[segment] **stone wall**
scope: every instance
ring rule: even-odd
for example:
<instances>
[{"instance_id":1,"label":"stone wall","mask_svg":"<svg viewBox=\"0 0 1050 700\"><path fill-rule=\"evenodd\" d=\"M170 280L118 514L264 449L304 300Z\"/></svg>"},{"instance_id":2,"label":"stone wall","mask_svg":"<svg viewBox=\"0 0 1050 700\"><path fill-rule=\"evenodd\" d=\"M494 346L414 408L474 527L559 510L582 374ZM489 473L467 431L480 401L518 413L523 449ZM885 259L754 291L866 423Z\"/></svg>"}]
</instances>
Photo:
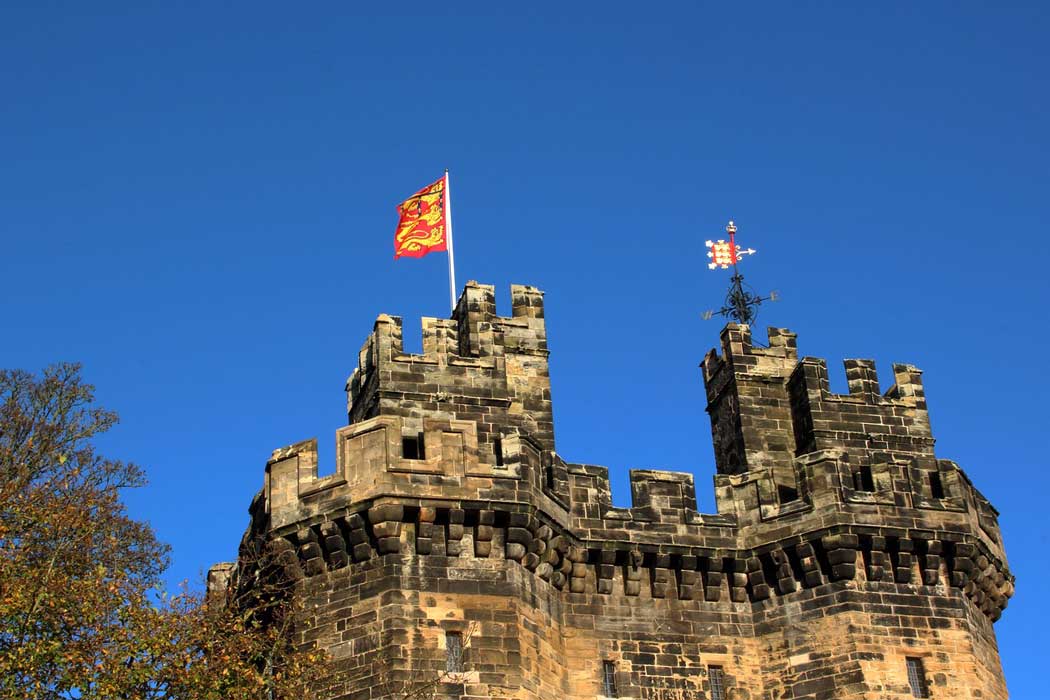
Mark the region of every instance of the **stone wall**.
<instances>
[{"instance_id":1,"label":"stone wall","mask_svg":"<svg viewBox=\"0 0 1050 700\"><path fill-rule=\"evenodd\" d=\"M954 462L935 458L919 370L897 364L894 387L881 394L871 361L846 361L849 395L831 394L823 361L798 357L793 333L770 328L768 348L753 347L748 327L730 324L722 333L722 353L710 352L702 363L715 444L717 514L698 514L693 479L686 473L631 471L632 507L613 507L606 468L567 462L555 452L542 292L514 286L512 318L497 317L492 288L469 282L451 320L424 319L424 353L407 356L401 347L400 320L381 315L347 384L350 425L338 430L335 473L318 479L315 440L274 451L245 541L267 542L282 553L283 571L308 601L300 642L327 650L339 667L321 690L325 698L465 697L566 698L626 697L671 700L912 697L907 659L920 659L929 698L1006 698L992 624L1002 612L1013 588L994 510ZM215 570L214 586L232 577L226 568ZM454 662L456 644L463 644L462 668Z\"/></svg>"}]
</instances>

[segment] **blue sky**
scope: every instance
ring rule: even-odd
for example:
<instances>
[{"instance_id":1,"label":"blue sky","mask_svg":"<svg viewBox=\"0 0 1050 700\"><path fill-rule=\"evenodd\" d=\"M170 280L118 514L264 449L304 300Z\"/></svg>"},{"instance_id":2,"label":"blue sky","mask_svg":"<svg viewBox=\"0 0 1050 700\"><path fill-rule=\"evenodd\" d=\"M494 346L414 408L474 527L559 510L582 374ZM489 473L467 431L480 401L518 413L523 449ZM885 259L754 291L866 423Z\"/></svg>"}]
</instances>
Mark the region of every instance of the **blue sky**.
<instances>
[{"instance_id":1,"label":"blue sky","mask_svg":"<svg viewBox=\"0 0 1050 700\"><path fill-rule=\"evenodd\" d=\"M1044 3L563 4L501 9L494 3L401 3L395 15L352 3L40 3L0 5L0 366L37 369L58 360L80 360L101 401L124 418L103 443L108 453L143 464L152 483L128 499L175 549L169 580L196 579L214 561L233 559L268 454L276 447L316 435L330 469L335 429L345 422L343 383L378 312L403 315L408 348L420 347L419 317L448 314L446 258L392 261L396 202L452 169L458 277L496 284L501 313L509 310L509 283L535 284L546 291L558 450L569 460L609 465L618 502L628 502L626 469L651 467L693 471L703 510L712 511L713 460L698 363L721 327L699 313L720 303L729 276L706 270L703 243L735 218L741 243L759 250L744 269L756 290L780 289L785 301L763 310L759 322L797 330L801 353L829 358L833 388L845 389L841 357L874 357L888 386L890 362L910 362L923 368L939 456L957 461L999 509L1017 593L997 628L1012 697L1041 697L1050 630L1045 409L1047 345L1048 94L1050 12Z\"/></svg>"}]
</instances>

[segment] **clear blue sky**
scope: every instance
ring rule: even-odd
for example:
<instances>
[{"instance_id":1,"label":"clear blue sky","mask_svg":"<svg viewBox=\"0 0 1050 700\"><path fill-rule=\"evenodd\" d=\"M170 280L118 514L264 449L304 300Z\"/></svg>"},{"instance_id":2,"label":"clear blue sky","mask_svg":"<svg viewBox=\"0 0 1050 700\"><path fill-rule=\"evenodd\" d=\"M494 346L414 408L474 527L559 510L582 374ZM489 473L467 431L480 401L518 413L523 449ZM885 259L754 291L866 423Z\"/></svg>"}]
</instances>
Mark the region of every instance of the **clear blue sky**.
<instances>
[{"instance_id":1,"label":"clear blue sky","mask_svg":"<svg viewBox=\"0 0 1050 700\"><path fill-rule=\"evenodd\" d=\"M728 274L706 270L703 243L735 218L741 243L759 249L745 271L757 290L779 289L785 297L759 320L798 331L801 352L828 358L835 388L844 389L841 357L875 357L887 385L891 361L923 367L939 456L957 460L999 509L1018 592L997 627L1009 686L1016 698L1045 698L1045 652L1050 646L1046 400L1048 266L1048 6L980 3L563 4L494 10L499 3L401 3L398 14L354 11L366 3L4 3L0 10L0 366L36 369L58 360L81 360L103 403L124 417L103 445L110 454L142 463L152 483L128 499L174 548L173 583L233 557L268 455L276 447L317 435L330 470L335 429L345 422L343 383L378 312L403 315L408 348L420 347L419 316L447 315L446 258L392 261L396 202L452 169L459 276L495 284L505 313L512 281L546 290L558 450L569 460L609 465L619 503L628 501L626 469L652 467L694 471L703 510L711 511L713 460L698 363L721 326L698 315L721 301Z\"/></svg>"}]
</instances>

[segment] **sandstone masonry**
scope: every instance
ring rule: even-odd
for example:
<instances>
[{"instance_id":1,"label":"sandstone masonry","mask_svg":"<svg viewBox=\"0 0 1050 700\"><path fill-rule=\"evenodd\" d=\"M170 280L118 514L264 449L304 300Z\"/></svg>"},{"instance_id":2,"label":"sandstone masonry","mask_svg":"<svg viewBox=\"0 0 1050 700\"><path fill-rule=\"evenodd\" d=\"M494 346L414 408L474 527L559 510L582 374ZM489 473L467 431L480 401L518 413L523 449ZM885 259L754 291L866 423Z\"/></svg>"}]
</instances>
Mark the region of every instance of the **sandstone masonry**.
<instances>
[{"instance_id":1,"label":"sandstone masonry","mask_svg":"<svg viewBox=\"0 0 1050 700\"><path fill-rule=\"evenodd\" d=\"M264 543L278 553L282 573L305 598L308 612L299 629L301 644L326 650L340 670L318 688L330 700L424 697L703 700L866 698L1007 698L993 628L1013 590L994 509L954 462L935 457L920 373L914 366L894 365L894 385L882 393L871 360L846 360L849 394L831 394L824 360L797 357L795 335L784 329L768 329L769 348L753 346L749 327L730 323L702 365L715 448L717 515L698 514L691 474L638 470L630 472L633 507L613 507L606 468L566 462L555 451L543 294L531 286L512 286L512 317L496 316L493 288L469 282L450 319L423 319L423 354L403 353L400 318L380 315L347 384L349 424L337 432L336 470L319 479L314 439L274 451L266 467L264 487L253 501L244 545ZM227 564L212 568L211 589L252 586L252 573Z\"/></svg>"}]
</instances>

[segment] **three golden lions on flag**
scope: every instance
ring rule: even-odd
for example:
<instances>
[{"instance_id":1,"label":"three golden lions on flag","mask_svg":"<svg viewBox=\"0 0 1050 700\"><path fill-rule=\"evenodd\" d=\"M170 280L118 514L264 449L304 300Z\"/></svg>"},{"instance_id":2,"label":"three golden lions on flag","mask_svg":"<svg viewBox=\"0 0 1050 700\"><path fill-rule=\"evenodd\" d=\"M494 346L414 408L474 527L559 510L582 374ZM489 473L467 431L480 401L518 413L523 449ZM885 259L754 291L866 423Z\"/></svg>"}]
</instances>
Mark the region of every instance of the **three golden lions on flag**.
<instances>
[{"instance_id":1,"label":"three golden lions on flag","mask_svg":"<svg viewBox=\"0 0 1050 700\"><path fill-rule=\"evenodd\" d=\"M395 259L402 257L422 257L429 252L447 251L446 226L445 177L423 188L398 206L399 220L395 235Z\"/></svg>"}]
</instances>

